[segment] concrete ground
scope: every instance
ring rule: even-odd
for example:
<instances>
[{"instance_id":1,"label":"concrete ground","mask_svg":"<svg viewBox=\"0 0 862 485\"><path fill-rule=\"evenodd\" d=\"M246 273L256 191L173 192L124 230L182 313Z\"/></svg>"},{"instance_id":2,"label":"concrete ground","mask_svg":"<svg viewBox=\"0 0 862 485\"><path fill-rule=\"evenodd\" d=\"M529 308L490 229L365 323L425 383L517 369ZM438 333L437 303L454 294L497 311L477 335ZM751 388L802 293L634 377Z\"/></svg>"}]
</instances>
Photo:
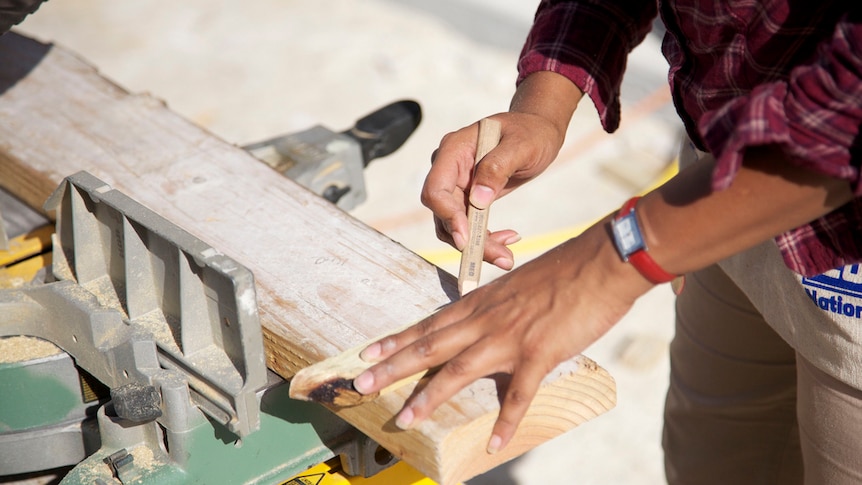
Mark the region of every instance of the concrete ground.
<instances>
[{"instance_id":1,"label":"concrete ground","mask_svg":"<svg viewBox=\"0 0 862 485\"><path fill-rule=\"evenodd\" d=\"M419 194L433 151L443 134L506 108L513 91L517 56L533 15L535 2L484 0L423 2L419 0L214 1L208 0L121 2L106 0L52 0L17 28L19 32L72 49L130 92L150 92L176 111L228 141L240 145L322 124L337 131L350 127L357 118L396 99L411 98L422 104L424 119L417 131L397 153L375 162L365 171L369 198L352 215L452 273L457 272L459 254L436 240L429 211L419 204ZM613 137L602 132L590 101L582 102L559 159L544 176L495 204L491 214L490 227L517 229L525 239L513 248L519 265L568 238L662 176L675 151L679 132L666 84L666 64L659 51L660 35L650 35L631 57L623 89L623 123ZM672 334L673 297L667 285L648 293L619 325L586 352L618 380L618 408L468 483L472 484L656 484L664 481L660 443L662 409L668 371L667 346ZM487 280L500 274L486 265L483 277Z\"/></svg>"}]
</instances>

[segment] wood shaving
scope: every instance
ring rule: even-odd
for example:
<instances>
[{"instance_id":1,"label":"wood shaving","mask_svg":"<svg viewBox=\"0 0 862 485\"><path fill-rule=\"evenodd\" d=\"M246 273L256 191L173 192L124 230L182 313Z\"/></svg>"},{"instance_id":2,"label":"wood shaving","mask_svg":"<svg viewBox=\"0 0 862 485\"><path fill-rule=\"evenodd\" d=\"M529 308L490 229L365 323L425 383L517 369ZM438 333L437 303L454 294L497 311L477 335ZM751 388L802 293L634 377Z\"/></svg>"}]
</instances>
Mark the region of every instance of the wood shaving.
<instances>
[{"instance_id":1,"label":"wood shaving","mask_svg":"<svg viewBox=\"0 0 862 485\"><path fill-rule=\"evenodd\" d=\"M50 342L39 338L26 336L14 336L12 337L0 338L0 364L15 363L40 358L52 356L61 353L62 349Z\"/></svg>"}]
</instances>

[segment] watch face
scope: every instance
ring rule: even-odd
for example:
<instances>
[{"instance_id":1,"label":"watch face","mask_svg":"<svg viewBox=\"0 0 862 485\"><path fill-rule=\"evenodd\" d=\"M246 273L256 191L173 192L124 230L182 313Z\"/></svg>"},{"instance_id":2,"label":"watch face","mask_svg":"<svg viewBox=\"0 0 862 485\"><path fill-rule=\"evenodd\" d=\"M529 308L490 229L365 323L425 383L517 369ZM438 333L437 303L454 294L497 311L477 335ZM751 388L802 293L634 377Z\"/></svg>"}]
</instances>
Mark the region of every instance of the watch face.
<instances>
[{"instance_id":1,"label":"watch face","mask_svg":"<svg viewBox=\"0 0 862 485\"><path fill-rule=\"evenodd\" d=\"M633 211L614 220L612 224L612 230L615 244L620 255L624 261L628 260L629 255L640 250L644 249L644 244L634 212Z\"/></svg>"}]
</instances>

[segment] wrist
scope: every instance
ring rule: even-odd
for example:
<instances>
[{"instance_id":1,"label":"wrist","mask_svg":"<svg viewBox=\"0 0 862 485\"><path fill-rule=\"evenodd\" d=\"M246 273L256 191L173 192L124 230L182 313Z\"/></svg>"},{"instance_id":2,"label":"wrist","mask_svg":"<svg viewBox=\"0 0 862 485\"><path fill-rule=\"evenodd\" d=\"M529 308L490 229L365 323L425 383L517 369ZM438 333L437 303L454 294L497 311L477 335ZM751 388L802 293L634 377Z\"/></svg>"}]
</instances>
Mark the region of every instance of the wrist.
<instances>
[{"instance_id":1,"label":"wrist","mask_svg":"<svg viewBox=\"0 0 862 485\"><path fill-rule=\"evenodd\" d=\"M655 286L642 275L631 265L621 260L614 244L610 228L613 215L609 215L603 220L592 226L579 236L568 241L561 246L570 252L560 257L560 261L574 261L585 260L589 262L586 270L576 265L578 273L570 276L573 280L583 276L580 281L589 281L592 289L599 289L604 294L614 296L631 303ZM580 271L588 271L587 275L581 275Z\"/></svg>"},{"instance_id":2,"label":"wrist","mask_svg":"<svg viewBox=\"0 0 862 485\"><path fill-rule=\"evenodd\" d=\"M583 96L583 92L565 76L552 71L541 71L531 74L520 83L511 101L509 111L540 116L551 122L561 134L565 134L570 120L580 100Z\"/></svg>"},{"instance_id":3,"label":"wrist","mask_svg":"<svg viewBox=\"0 0 862 485\"><path fill-rule=\"evenodd\" d=\"M664 270L652 257L649 253L645 235L642 230L635 210L640 196L628 200L613 219L611 223L611 229L615 245L620 258L634 267L646 279L654 284L660 284L672 281L678 276Z\"/></svg>"}]
</instances>

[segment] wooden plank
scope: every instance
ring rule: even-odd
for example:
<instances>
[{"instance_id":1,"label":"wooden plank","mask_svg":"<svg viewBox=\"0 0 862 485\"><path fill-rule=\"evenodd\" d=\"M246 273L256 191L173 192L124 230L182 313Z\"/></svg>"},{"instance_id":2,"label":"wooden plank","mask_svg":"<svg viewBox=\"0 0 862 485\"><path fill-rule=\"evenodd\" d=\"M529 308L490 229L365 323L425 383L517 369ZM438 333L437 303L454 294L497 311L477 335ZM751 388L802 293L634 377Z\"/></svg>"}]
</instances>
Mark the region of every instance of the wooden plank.
<instances>
[{"instance_id":1,"label":"wooden plank","mask_svg":"<svg viewBox=\"0 0 862 485\"><path fill-rule=\"evenodd\" d=\"M223 141L170 111L162 102L147 95L130 94L100 75L95 69L70 52L11 33L0 39L0 185L34 207L39 207L65 176L84 169L250 268L254 273L269 368L288 379L298 370L415 321L458 296L455 278L265 166L242 150ZM499 407L496 390L501 383L485 378L464 390L413 431L398 431L392 420L415 384L411 384L359 406L333 409L336 414L433 479L444 484L454 483L489 469L613 407L616 393L611 377L587 358L579 357L562 364L547 379L511 445L497 455L487 455L485 445Z\"/></svg>"},{"instance_id":2,"label":"wooden plank","mask_svg":"<svg viewBox=\"0 0 862 485\"><path fill-rule=\"evenodd\" d=\"M428 371L423 371L417 374L398 381L373 394L364 395L359 393L353 386L352 381L361 373L373 365L361 359L360 354L362 350L373 342L369 341L337 355L318 362L299 370L292 378L289 393L291 398L308 401L312 401L337 407L354 406L376 399L380 396L396 390L409 383L417 383ZM389 333L397 333L408 328L410 323Z\"/></svg>"}]
</instances>

